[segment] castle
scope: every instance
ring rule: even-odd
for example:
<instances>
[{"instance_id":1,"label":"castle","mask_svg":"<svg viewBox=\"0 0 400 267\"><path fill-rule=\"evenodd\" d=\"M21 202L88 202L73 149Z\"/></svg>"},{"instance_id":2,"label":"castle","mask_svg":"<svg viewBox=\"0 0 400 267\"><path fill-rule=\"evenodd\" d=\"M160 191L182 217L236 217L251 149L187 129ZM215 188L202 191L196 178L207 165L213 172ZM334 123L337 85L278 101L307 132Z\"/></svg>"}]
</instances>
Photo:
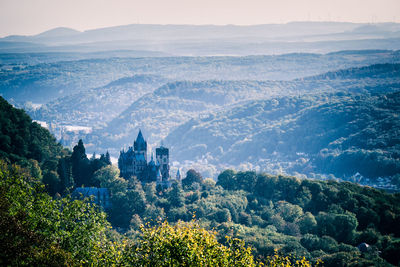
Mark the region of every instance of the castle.
<instances>
[{"instance_id":1,"label":"castle","mask_svg":"<svg viewBox=\"0 0 400 267\"><path fill-rule=\"evenodd\" d=\"M152 153L151 160L147 163L147 143L143 137L141 130L140 129L133 147L129 147L127 151L123 150L120 153L118 161L118 167L119 167L121 176L126 179L131 179L134 175L140 181L144 183L153 182L167 186L170 184L169 177L169 149L163 146L156 148L156 161L154 161Z\"/></svg>"}]
</instances>

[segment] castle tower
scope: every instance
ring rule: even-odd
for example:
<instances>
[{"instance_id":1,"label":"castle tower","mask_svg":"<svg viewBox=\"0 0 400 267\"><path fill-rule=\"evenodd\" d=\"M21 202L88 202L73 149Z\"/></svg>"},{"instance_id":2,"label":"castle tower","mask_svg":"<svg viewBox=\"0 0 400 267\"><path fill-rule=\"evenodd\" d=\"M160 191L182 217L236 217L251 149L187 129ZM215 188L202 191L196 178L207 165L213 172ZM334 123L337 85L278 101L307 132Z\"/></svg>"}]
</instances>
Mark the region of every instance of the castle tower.
<instances>
[{"instance_id":1,"label":"castle tower","mask_svg":"<svg viewBox=\"0 0 400 267\"><path fill-rule=\"evenodd\" d=\"M161 173L163 182L164 181L168 181L169 177L169 149L162 146L158 147L160 148L156 148L156 159L160 165L159 169Z\"/></svg>"},{"instance_id":2,"label":"castle tower","mask_svg":"<svg viewBox=\"0 0 400 267\"><path fill-rule=\"evenodd\" d=\"M137 137L135 142L134 140L134 148L135 154L142 154L144 157L147 164L147 143L144 139L141 131L140 129Z\"/></svg>"}]
</instances>

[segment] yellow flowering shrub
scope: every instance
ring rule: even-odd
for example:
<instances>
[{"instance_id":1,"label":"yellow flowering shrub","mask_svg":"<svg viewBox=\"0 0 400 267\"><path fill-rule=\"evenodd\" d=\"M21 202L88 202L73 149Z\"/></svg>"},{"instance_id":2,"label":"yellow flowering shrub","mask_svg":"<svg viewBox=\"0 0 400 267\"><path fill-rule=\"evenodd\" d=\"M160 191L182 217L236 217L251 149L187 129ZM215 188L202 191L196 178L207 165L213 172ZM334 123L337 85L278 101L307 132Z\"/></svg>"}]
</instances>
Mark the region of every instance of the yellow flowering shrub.
<instances>
[{"instance_id":1,"label":"yellow flowering shrub","mask_svg":"<svg viewBox=\"0 0 400 267\"><path fill-rule=\"evenodd\" d=\"M127 246L123 258L123 264L132 266L255 266L252 254L250 248L246 248L244 242L238 239L232 238L228 238L228 247L218 243L214 233L201 228L196 222L192 221L187 223L183 222L179 222L175 225L170 225L168 222L164 222L159 225L152 227L142 227L142 235L140 239L137 243L133 243Z\"/></svg>"}]
</instances>

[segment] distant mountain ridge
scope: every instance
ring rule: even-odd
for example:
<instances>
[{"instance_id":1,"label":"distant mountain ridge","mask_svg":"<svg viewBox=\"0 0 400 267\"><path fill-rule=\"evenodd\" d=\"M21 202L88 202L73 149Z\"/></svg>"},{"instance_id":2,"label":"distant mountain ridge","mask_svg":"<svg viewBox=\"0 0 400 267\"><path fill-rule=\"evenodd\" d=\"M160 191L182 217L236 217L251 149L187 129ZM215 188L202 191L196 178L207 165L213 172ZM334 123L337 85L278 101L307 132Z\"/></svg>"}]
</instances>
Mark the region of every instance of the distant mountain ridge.
<instances>
[{"instance_id":1,"label":"distant mountain ridge","mask_svg":"<svg viewBox=\"0 0 400 267\"><path fill-rule=\"evenodd\" d=\"M71 28L62 27L58 27L58 28L51 29L31 37L38 39L43 38L47 38L63 36L67 36L76 35L80 33L82 33L81 32Z\"/></svg>"},{"instance_id":2,"label":"distant mountain ridge","mask_svg":"<svg viewBox=\"0 0 400 267\"><path fill-rule=\"evenodd\" d=\"M188 80L196 81L207 80L289 80L317 75L326 72L340 69L386 63L400 63L400 53L395 51L369 50L371 51L355 51L330 54L306 54L300 53L269 56L223 57L120 57L72 60L35 64L26 64L31 59L36 61L43 57L49 56L49 60L54 61L58 54L23 55L19 54L0 54L0 94L13 103L19 103L27 101L43 104L61 97L71 95L83 90L102 87L115 80L135 75L159 75L171 81ZM23 62L11 65L10 61Z\"/></svg>"},{"instance_id":3,"label":"distant mountain ridge","mask_svg":"<svg viewBox=\"0 0 400 267\"><path fill-rule=\"evenodd\" d=\"M83 52L125 50L147 51L158 52L175 55L243 55L282 54L292 52L329 52L347 49L400 49L397 41L400 37L400 23L378 23L374 24L362 23L328 22L293 22L285 24L273 24L242 26L236 25L175 25L135 24L95 29L80 32L69 28L60 27L32 36L8 36L0 39L0 52L22 52L21 48L11 46L6 42L25 43L35 43L37 46L24 46L25 52Z\"/></svg>"},{"instance_id":4,"label":"distant mountain ridge","mask_svg":"<svg viewBox=\"0 0 400 267\"><path fill-rule=\"evenodd\" d=\"M397 77L400 73L400 64L384 63L386 64L376 64L359 68L352 68L339 70L335 71L331 71L323 74L309 77L302 78L302 80L309 80L332 79L349 79L372 78L379 78L384 79Z\"/></svg>"}]
</instances>

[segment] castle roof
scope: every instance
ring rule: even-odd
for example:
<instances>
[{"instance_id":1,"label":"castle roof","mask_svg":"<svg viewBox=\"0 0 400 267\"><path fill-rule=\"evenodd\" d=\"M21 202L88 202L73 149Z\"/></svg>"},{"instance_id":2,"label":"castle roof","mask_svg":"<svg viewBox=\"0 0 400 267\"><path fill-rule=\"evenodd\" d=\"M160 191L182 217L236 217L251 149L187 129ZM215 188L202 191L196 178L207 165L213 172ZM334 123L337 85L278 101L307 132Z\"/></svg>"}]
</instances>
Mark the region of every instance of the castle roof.
<instances>
[{"instance_id":1,"label":"castle roof","mask_svg":"<svg viewBox=\"0 0 400 267\"><path fill-rule=\"evenodd\" d=\"M144 144L145 142L144 138L140 129L137 137L136 140L136 142L139 144Z\"/></svg>"}]
</instances>

